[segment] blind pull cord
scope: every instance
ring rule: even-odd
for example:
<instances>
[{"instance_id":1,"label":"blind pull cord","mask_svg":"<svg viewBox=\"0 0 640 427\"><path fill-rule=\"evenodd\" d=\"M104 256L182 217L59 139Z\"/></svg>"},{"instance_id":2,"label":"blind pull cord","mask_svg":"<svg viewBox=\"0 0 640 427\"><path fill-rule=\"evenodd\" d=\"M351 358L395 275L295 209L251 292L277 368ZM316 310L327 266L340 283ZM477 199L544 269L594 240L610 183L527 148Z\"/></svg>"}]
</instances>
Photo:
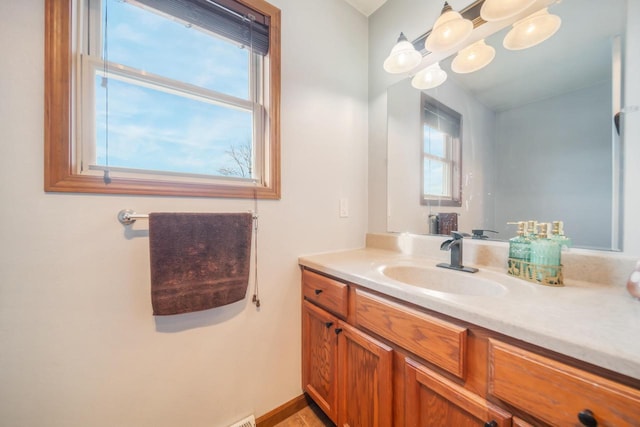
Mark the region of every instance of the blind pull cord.
<instances>
[{"instance_id":1,"label":"blind pull cord","mask_svg":"<svg viewBox=\"0 0 640 427\"><path fill-rule=\"evenodd\" d=\"M108 1L105 2L104 17L104 28L103 35L104 33L103 51L103 71L104 75L101 83L105 90L105 166L103 180L105 184L109 184L113 181L110 176L109 165L109 95L108 72Z\"/></svg>"},{"instance_id":2,"label":"blind pull cord","mask_svg":"<svg viewBox=\"0 0 640 427\"><path fill-rule=\"evenodd\" d=\"M254 190L253 194L254 198L254 271L254 293L251 301L255 304L257 309L259 309L261 305L259 294L258 263L258 202L257 191L258 181L254 179ZM242 18L249 22L249 75L253 76L254 59L253 56L253 23L254 17L251 16ZM255 122L256 83L252 78L251 90L253 122ZM252 151L254 155L252 157L252 163L255 158L255 144L252 143ZM253 130L254 142L255 140L255 126Z\"/></svg>"}]
</instances>

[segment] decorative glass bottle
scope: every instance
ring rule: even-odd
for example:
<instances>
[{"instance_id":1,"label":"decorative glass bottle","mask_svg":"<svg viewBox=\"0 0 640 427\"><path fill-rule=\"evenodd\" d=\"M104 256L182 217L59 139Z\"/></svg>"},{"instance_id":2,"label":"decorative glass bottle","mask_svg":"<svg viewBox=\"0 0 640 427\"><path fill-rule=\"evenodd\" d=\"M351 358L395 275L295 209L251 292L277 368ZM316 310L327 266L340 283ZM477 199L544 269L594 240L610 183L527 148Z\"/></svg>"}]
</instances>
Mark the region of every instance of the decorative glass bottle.
<instances>
[{"instance_id":1,"label":"decorative glass bottle","mask_svg":"<svg viewBox=\"0 0 640 427\"><path fill-rule=\"evenodd\" d=\"M570 248L572 244L571 239L564 235L563 225L563 221L553 221L552 226L552 232L551 239L557 243L562 249L563 247Z\"/></svg>"},{"instance_id":2,"label":"decorative glass bottle","mask_svg":"<svg viewBox=\"0 0 640 427\"><path fill-rule=\"evenodd\" d=\"M537 239L531 242L531 255L530 259L532 268L535 272L534 276L537 281L549 285L561 285L561 246L555 241L548 237L548 224L544 223L539 225L540 229Z\"/></svg>"},{"instance_id":3,"label":"decorative glass bottle","mask_svg":"<svg viewBox=\"0 0 640 427\"><path fill-rule=\"evenodd\" d=\"M531 248L531 241L525 234L525 229L526 223L523 221L519 221L518 226L517 235L509 240L509 260L508 262L509 274L524 278L530 277L529 265Z\"/></svg>"}]
</instances>

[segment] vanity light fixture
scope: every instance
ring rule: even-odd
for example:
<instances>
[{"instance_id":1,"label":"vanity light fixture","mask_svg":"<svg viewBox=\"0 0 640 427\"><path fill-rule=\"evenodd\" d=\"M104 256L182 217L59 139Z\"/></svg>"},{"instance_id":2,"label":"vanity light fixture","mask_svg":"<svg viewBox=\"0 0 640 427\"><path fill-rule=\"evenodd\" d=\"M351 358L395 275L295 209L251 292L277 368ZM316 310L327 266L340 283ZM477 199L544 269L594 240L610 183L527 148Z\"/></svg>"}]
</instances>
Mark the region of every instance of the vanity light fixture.
<instances>
[{"instance_id":1,"label":"vanity light fixture","mask_svg":"<svg viewBox=\"0 0 640 427\"><path fill-rule=\"evenodd\" d=\"M503 20L511 18L522 12L532 5L537 0L485 0L481 8L480 14L483 20L490 22Z\"/></svg>"},{"instance_id":2,"label":"vanity light fixture","mask_svg":"<svg viewBox=\"0 0 640 427\"><path fill-rule=\"evenodd\" d=\"M447 79L447 75L445 71L440 68L439 62L438 62L418 72L413 78L411 82L412 86L417 89L422 90L431 89L436 87L442 84Z\"/></svg>"},{"instance_id":3,"label":"vanity light fixture","mask_svg":"<svg viewBox=\"0 0 640 427\"><path fill-rule=\"evenodd\" d=\"M494 58L496 53L493 47L485 43L484 39L482 39L459 51L459 52L452 62L451 67L454 72L461 74L471 73L481 69L490 63Z\"/></svg>"},{"instance_id":4,"label":"vanity light fixture","mask_svg":"<svg viewBox=\"0 0 640 427\"><path fill-rule=\"evenodd\" d=\"M561 25L560 17L550 14L546 7L524 18L517 20L522 14L540 6L536 0L476 0L472 5L458 13L445 1L441 12L432 29L412 43L401 32L397 42L384 62L384 69L391 74L405 73L410 74L416 73L412 79L412 87L421 90L435 88L446 81L447 73L440 68L439 62L429 66L428 65L457 50L459 51L451 64L452 71L462 74L475 72L487 66L495 58L496 52L492 46L486 44L484 39L469 44L468 40L474 30L474 26L480 27L490 21L507 21L497 25L500 29L513 23L513 27L503 40L504 48L511 50L522 50L541 43L553 35ZM422 58L423 50L418 51L414 46L423 40L427 55L434 54L435 58L424 63ZM545 4L555 1L547 0Z\"/></svg>"},{"instance_id":5,"label":"vanity light fixture","mask_svg":"<svg viewBox=\"0 0 640 427\"><path fill-rule=\"evenodd\" d=\"M522 50L539 44L551 37L559 28L561 24L561 18L556 15L549 14L548 9L544 8L513 24L513 28L508 32L503 41L503 45L506 49L513 50Z\"/></svg>"},{"instance_id":6,"label":"vanity light fixture","mask_svg":"<svg viewBox=\"0 0 640 427\"><path fill-rule=\"evenodd\" d=\"M461 14L452 10L451 6L445 1L440 17L436 21L431 32L425 42L425 48L431 52L440 52L448 50L458 45L468 38L473 30L473 22L463 18Z\"/></svg>"},{"instance_id":7,"label":"vanity light fixture","mask_svg":"<svg viewBox=\"0 0 640 427\"><path fill-rule=\"evenodd\" d=\"M384 62L383 66L386 71L392 74L396 74L408 72L417 66L421 62L422 56L408 40L405 35L401 32L396 45L392 49L388 57Z\"/></svg>"}]
</instances>

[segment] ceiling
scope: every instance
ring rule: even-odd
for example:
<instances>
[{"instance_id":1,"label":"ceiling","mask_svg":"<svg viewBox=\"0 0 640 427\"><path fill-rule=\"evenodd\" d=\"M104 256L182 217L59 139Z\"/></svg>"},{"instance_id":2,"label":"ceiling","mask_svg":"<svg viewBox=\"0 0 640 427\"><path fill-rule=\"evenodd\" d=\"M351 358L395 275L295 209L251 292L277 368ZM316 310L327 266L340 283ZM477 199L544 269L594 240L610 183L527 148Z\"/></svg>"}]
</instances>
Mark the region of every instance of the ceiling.
<instances>
[{"instance_id":1,"label":"ceiling","mask_svg":"<svg viewBox=\"0 0 640 427\"><path fill-rule=\"evenodd\" d=\"M369 16L389 0L344 0L364 15L368 17ZM462 10L467 6L475 0L449 0L449 4L456 10ZM442 5L444 5L444 0L442 0Z\"/></svg>"},{"instance_id":2,"label":"ceiling","mask_svg":"<svg viewBox=\"0 0 640 427\"><path fill-rule=\"evenodd\" d=\"M364 15L368 17L370 15L383 5L387 0L344 0Z\"/></svg>"},{"instance_id":3,"label":"ceiling","mask_svg":"<svg viewBox=\"0 0 640 427\"><path fill-rule=\"evenodd\" d=\"M487 43L496 48L496 58L489 66L474 73L466 74L456 74L449 71L451 58L440 63L451 77L475 94L476 98L495 111L500 111L592 85L596 82L610 79L611 67L611 40L613 36L622 32L625 8L622 0L565 0L550 6L549 11L561 17L562 23L559 31L542 44L522 51L508 51L502 47L502 40L509 27L487 39Z\"/></svg>"}]
</instances>

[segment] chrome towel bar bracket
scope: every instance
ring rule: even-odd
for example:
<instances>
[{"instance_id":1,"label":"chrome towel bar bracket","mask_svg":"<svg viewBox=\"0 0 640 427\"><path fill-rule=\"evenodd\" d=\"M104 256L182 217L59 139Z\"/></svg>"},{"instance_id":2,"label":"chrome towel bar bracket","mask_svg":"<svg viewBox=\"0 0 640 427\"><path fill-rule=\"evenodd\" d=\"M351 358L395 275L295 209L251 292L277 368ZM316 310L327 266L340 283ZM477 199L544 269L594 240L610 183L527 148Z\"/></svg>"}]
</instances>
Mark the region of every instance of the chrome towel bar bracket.
<instances>
[{"instance_id":1,"label":"chrome towel bar bracket","mask_svg":"<svg viewBox=\"0 0 640 427\"><path fill-rule=\"evenodd\" d=\"M134 211L130 209L122 209L118 214L118 219L121 224L126 225L130 225L134 223L138 219L148 219L148 214L138 214Z\"/></svg>"}]
</instances>

